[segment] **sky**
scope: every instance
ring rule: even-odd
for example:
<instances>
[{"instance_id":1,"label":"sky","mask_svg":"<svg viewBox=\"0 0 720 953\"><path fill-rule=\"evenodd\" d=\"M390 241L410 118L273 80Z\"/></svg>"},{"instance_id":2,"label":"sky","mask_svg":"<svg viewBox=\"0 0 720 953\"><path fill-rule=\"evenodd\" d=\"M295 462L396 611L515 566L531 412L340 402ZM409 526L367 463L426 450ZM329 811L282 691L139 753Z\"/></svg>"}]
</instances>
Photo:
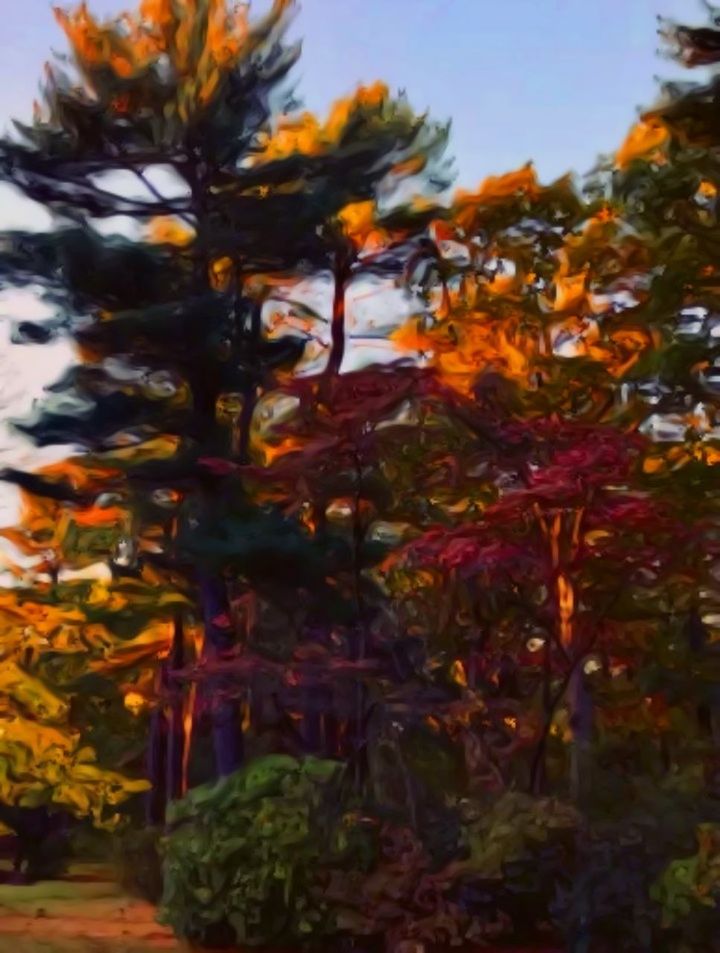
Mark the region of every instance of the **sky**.
<instances>
[{"instance_id":1,"label":"sky","mask_svg":"<svg viewBox=\"0 0 720 953\"><path fill-rule=\"evenodd\" d=\"M675 66L657 57L656 14L698 23L705 22L700 0L300 0L301 8L291 32L304 40L304 55L297 71L298 89L311 109L323 112L333 99L350 91L359 81L385 80L393 89L405 89L417 111L428 109L435 118L453 120L452 151L456 155L459 183L471 188L484 176L510 170L533 158L542 179L553 178L571 169L580 172L590 169L599 153L615 150L640 106L652 103L656 92L653 76L677 74ZM30 117L32 103L49 49L63 49L63 37L54 21L49 0L2 0L3 13L0 43L0 119ZM134 7L134 0L90 0L89 8L103 15ZM255 7L260 10L269 0L256 0Z\"/></svg>"},{"instance_id":2,"label":"sky","mask_svg":"<svg viewBox=\"0 0 720 953\"><path fill-rule=\"evenodd\" d=\"M569 171L587 172L600 154L616 150L640 107L652 104L658 92L654 76L677 77L679 68L657 56L656 14L687 22L705 22L700 0L333 0L300 0L301 8L290 33L303 41L303 56L295 74L297 91L308 108L323 114L334 99L351 91L359 83L382 79L394 90L405 90L415 109L452 122L450 153L456 158L457 184L472 189L487 175L502 173L533 159L543 182ZM13 117L29 120L43 67L52 49L63 51L65 39L54 21L49 0L1 0L3 13L0 40L0 128ZM67 343L52 348L23 347L9 343L12 320L38 314L38 300L0 292L0 464L28 465L33 458L2 421L24 413L46 384L56 380L72 354ZM0 186L0 228L44 227L50 220L37 208L17 200L7 187ZM133 6L135 0L90 0L90 8L102 17ZM11 520L18 500L0 486L0 526ZM262 10L270 0L256 0L255 9Z\"/></svg>"}]
</instances>

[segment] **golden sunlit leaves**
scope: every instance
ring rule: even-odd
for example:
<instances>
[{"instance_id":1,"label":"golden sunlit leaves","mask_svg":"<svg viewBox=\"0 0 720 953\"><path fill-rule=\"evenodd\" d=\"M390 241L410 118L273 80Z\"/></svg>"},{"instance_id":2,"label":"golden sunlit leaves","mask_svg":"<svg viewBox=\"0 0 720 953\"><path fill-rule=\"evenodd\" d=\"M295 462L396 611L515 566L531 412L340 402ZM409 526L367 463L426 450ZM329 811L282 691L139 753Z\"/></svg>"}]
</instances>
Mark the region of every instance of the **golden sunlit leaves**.
<instances>
[{"instance_id":1,"label":"golden sunlit leaves","mask_svg":"<svg viewBox=\"0 0 720 953\"><path fill-rule=\"evenodd\" d=\"M74 511L72 515L72 520L76 525L84 527L115 526L120 526L124 524L127 518L127 514L125 510L115 506L105 507L97 506L93 506L86 509Z\"/></svg>"},{"instance_id":2,"label":"golden sunlit leaves","mask_svg":"<svg viewBox=\"0 0 720 953\"><path fill-rule=\"evenodd\" d=\"M90 13L85 2L70 10L55 9L56 19L68 38L78 66L89 78L104 69L111 69L118 78L130 81L166 57L175 79L174 96L164 107L165 118L175 113L186 123L194 112L208 104L221 87L225 74L247 57L278 27L293 4L292 0L275 0L270 12L256 23L250 24L247 5L229 5L227 0L196 0L180 3L169 0L144 0L137 15L128 14L100 24ZM130 106L129 100L119 104L116 97L109 105L117 111L126 112Z\"/></svg>"},{"instance_id":3,"label":"golden sunlit leaves","mask_svg":"<svg viewBox=\"0 0 720 953\"><path fill-rule=\"evenodd\" d=\"M450 677L456 684L462 687L467 687L468 683L465 668L461 659L455 659L450 668Z\"/></svg>"},{"instance_id":4,"label":"golden sunlit leaves","mask_svg":"<svg viewBox=\"0 0 720 953\"><path fill-rule=\"evenodd\" d=\"M300 438L293 436L287 436L274 445L268 442L258 441L254 449L261 458L261 462L263 466L270 466L277 460L289 453L301 451L304 447L304 443Z\"/></svg>"},{"instance_id":5,"label":"golden sunlit leaves","mask_svg":"<svg viewBox=\"0 0 720 953\"><path fill-rule=\"evenodd\" d=\"M65 807L78 816L90 815L98 827L113 826L119 818L107 815L107 807L117 805L132 794L147 790L148 782L131 780L96 766L94 749L81 745L79 732L60 726L48 725L14 712L7 712L0 720L0 801L30 807L46 804ZM37 681L18 671L18 685L13 684L14 667L7 666L8 674L0 692L10 691L22 694L24 707L34 708L35 713L46 712L55 697ZM53 709L59 719L65 714L63 703L57 700Z\"/></svg>"},{"instance_id":6,"label":"golden sunlit leaves","mask_svg":"<svg viewBox=\"0 0 720 953\"><path fill-rule=\"evenodd\" d=\"M231 257L225 256L211 262L209 266L209 277L212 288L217 291L227 291L232 283L234 266Z\"/></svg>"},{"instance_id":7,"label":"golden sunlit leaves","mask_svg":"<svg viewBox=\"0 0 720 953\"><path fill-rule=\"evenodd\" d=\"M401 351L421 351L431 358L436 371L442 380L460 393L470 394L479 374L493 368L512 380L526 381L530 373L532 357L537 348L520 332L517 322L511 319L499 323L486 314L477 313L463 316L462 320L440 321L432 327L424 329L419 326L417 319L412 319L390 335L391 342Z\"/></svg>"},{"instance_id":8,"label":"golden sunlit leaves","mask_svg":"<svg viewBox=\"0 0 720 953\"><path fill-rule=\"evenodd\" d=\"M375 225L375 205L371 200L347 204L340 212L338 218L345 234L352 242L355 247L359 249L380 248L385 242L385 233Z\"/></svg>"},{"instance_id":9,"label":"golden sunlit leaves","mask_svg":"<svg viewBox=\"0 0 720 953\"><path fill-rule=\"evenodd\" d=\"M576 274L564 276L557 275L555 279L555 298L552 305L554 311L566 311L580 306L585 301L586 291L587 271Z\"/></svg>"},{"instance_id":10,"label":"golden sunlit leaves","mask_svg":"<svg viewBox=\"0 0 720 953\"><path fill-rule=\"evenodd\" d=\"M333 105L324 128L324 133L329 142L335 142L340 139L353 115L361 111L378 111L387 100L389 95L388 87L382 81L378 81L368 86L360 85L353 95L337 100Z\"/></svg>"},{"instance_id":11,"label":"golden sunlit leaves","mask_svg":"<svg viewBox=\"0 0 720 953\"><path fill-rule=\"evenodd\" d=\"M0 695L8 696L30 715L35 717L53 722L62 721L68 713L68 704L54 693L40 680L21 668L14 662L4 659L0 665Z\"/></svg>"},{"instance_id":12,"label":"golden sunlit leaves","mask_svg":"<svg viewBox=\"0 0 720 953\"><path fill-rule=\"evenodd\" d=\"M283 159L296 154L311 156L319 155L337 145L341 140L352 119L361 113L380 113L389 96L389 91L385 84L377 82L369 86L359 86L353 95L346 97L335 102L325 123L321 124L313 114L306 112L298 116L285 116L280 119L276 131L262 141L260 150L256 158L256 163Z\"/></svg>"},{"instance_id":13,"label":"golden sunlit leaves","mask_svg":"<svg viewBox=\"0 0 720 953\"><path fill-rule=\"evenodd\" d=\"M107 672L117 669L131 667L147 660L166 656L171 647L173 634L173 622L169 619L159 619L149 624L140 634L129 640L123 641L116 640L107 648L104 658L90 663L91 670L102 672Z\"/></svg>"},{"instance_id":14,"label":"golden sunlit leaves","mask_svg":"<svg viewBox=\"0 0 720 953\"><path fill-rule=\"evenodd\" d=\"M557 579L557 594L559 614L560 638L561 644L567 648L571 646L573 638L573 632L572 621L575 605L575 595L573 586L569 578L564 573L559 573Z\"/></svg>"},{"instance_id":15,"label":"golden sunlit leaves","mask_svg":"<svg viewBox=\"0 0 720 953\"><path fill-rule=\"evenodd\" d=\"M615 158L615 164L621 168L625 168L636 159L645 158L656 153L660 146L666 143L669 137L668 129L660 119L653 117L648 117L641 120L631 129L623 143L616 153Z\"/></svg>"},{"instance_id":16,"label":"golden sunlit leaves","mask_svg":"<svg viewBox=\"0 0 720 953\"><path fill-rule=\"evenodd\" d=\"M109 451L104 455L110 460L115 460L137 464L148 461L167 459L175 455L180 447L180 438L174 435L161 435L138 444L122 447Z\"/></svg>"},{"instance_id":17,"label":"golden sunlit leaves","mask_svg":"<svg viewBox=\"0 0 720 953\"><path fill-rule=\"evenodd\" d=\"M479 211L518 196L536 197L540 189L533 165L530 163L517 170L500 176L493 176L486 178L477 191L458 190L454 199L455 219L460 226L467 230L471 228Z\"/></svg>"},{"instance_id":18,"label":"golden sunlit leaves","mask_svg":"<svg viewBox=\"0 0 720 953\"><path fill-rule=\"evenodd\" d=\"M184 247L192 243L196 236L195 230L175 216L159 216L151 220L147 227L146 234L147 240L155 244L164 244L179 247Z\"/></svg>"},{"instance_id":19,"label":"golden sunlit leaves","mask_svg":"<svg viewBox=\"0 0 720 953\"><path fill-rule=\"evenodd\" d=\"M130 691L123 697L123 703L127 710L137 717L148 707L148 700L141 694L134 691Z\"/></svg>"}]
</instances>

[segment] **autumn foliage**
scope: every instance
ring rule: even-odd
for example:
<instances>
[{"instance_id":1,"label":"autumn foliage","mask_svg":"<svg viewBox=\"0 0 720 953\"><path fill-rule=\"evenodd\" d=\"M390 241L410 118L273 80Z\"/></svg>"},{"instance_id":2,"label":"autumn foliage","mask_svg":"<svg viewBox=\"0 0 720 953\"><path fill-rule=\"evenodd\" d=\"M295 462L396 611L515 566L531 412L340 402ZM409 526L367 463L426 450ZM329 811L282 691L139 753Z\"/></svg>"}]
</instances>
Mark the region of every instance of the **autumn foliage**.
<instances>
[{"instance_id":1,"label":"autumn foliage","mask_svg":"<svg viewBox=\"0 0 720 953\"><path fill-rule=\"evenodd\" d=\"M0 592L0 820L17 836L16 877L40 875L21 845L93 825L115 839L142 837L164 856L161 916L182 937L203 946L412 948L564 948L574 951L711 951L720 893L719 529L715 471L720 463L718 301L716 83L669 89L581 188L570 176L542 185L531 164L448 196L447 131L380 82L360 86L321 118L297 108L285 81L300 52L284 38L293 2L276 0L261 19L219 0L145 0L137 11L105 23L83 5L55 13L71 47L73 72L52 66L34 120L0 143L0 176L59 215L53 230L7 233L0 254L3 288L30 287L56 306L59 320L22 332L35 345L63 333L75 343L77 360L17 429L39 445L72 445L67 460L29 472L8 467L1 476L20 490L20 521L3 531L7 585ZM716 25L699 31L668 25L667 36L690 66L719 60ZM118 216L128 225L122 237L97 227ZM134 180L138 193L114 185L118 172Z\"/></svg>"}]
</instances>

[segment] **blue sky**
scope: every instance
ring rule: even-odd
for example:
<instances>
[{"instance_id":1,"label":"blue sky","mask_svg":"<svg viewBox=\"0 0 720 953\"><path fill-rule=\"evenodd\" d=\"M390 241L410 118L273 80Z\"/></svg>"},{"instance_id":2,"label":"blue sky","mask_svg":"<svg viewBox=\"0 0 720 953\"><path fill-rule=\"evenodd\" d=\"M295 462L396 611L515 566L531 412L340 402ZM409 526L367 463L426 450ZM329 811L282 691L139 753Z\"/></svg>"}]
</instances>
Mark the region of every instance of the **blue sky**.
<instances>
[{"instance_id":1,"label":"blue sky","mask_svg":"<svg viewBox=\"0 0 720 953\"><path fill-rule=\"evenodd\" d=\"M349 91L357 82L383 78L393 88L404 88L418 111L427 108L437 119L453 119L452 153L457 157L458 183L471 187L486 175L506 171L533 158L543 180L570 170L586 172L600 152L611 151L619 144L639 105L651 103L655 95L654 75L676 75L677 67L657 57L656 13L692 22L705 22L700 0L303 0L292 33L304 37L304 56L296 77L308 107L324 111L331 100ZM47 0L4 0L0 52L0 118L28 116L48 50L64 46ZM134 7L133 0L90 0L90 8L103 15ZM257 0L259 10L268 0Z\"/></svg>"}]
</instances>

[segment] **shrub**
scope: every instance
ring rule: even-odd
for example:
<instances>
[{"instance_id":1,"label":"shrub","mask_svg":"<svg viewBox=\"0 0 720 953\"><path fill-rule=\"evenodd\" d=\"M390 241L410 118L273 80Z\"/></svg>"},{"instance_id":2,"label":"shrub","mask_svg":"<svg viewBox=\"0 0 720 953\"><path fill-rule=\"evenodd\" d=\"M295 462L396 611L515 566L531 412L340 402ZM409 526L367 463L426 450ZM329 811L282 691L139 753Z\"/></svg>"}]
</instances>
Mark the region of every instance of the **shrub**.
<instances>
[{"instance_id":1,"label":"shrub","mask_svg":"<svg viewBox=\"0 0 720 953\"><path fill-rule=\"evenodd\" d=\"M341 795L342 764L308 757L300 762L288 756L276 755L257 759L238 772L214 784L195 788L183 799L171 806L168 818L171 830L164 843L164 887L160 916L180 936L205 945L259 945L289 943L330 935L339 929L332 911L318 886L324 867L345 866L362 871L371 865L373 857L372 838L364 832L362 818L343 807Z\"/></svg>"}]
</instances>

